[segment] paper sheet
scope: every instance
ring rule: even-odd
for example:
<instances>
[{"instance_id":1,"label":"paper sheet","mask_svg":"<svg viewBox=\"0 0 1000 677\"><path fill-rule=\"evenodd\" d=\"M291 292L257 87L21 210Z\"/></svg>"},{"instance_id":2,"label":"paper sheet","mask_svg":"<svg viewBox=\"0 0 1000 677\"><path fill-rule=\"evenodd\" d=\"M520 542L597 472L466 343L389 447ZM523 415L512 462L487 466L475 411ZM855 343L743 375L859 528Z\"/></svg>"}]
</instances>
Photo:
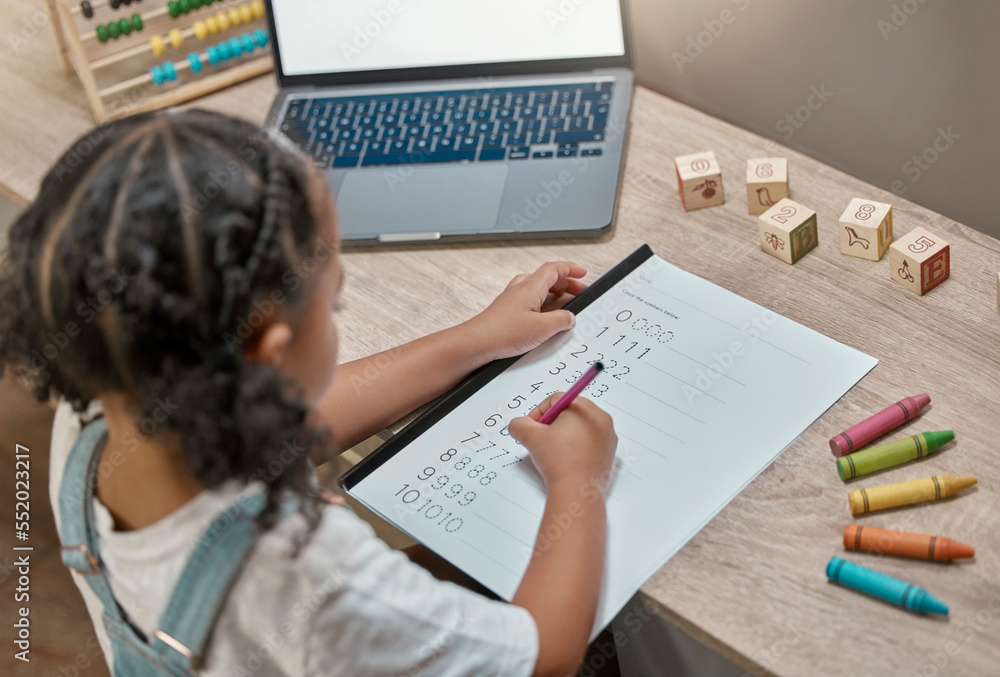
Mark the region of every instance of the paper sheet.
<instances>
[{"instance_id":1,"label":"paper sheet","mask_svg":"<svg viewBox=\"0 0 1000 677\"><path fill-rule=\"evenodd\" d=\"M877 364L877 360L819 334L653 256L579 314L576 326L529 353L354 487L352 495L501 596L511 599L531 557L545 502L544 486L525 449L512 440L506 427L511 419L524 414L549 393L568 389L590 364L600 359L607 367L583 393L613 416L619 440L615 472L607 493L608 537L606 576L593 635L606 626L641 585L814 421ZM556 528L541 541L560 537ZM592 491L579 500L598 500Z\"/></svg>"}]
</instances>

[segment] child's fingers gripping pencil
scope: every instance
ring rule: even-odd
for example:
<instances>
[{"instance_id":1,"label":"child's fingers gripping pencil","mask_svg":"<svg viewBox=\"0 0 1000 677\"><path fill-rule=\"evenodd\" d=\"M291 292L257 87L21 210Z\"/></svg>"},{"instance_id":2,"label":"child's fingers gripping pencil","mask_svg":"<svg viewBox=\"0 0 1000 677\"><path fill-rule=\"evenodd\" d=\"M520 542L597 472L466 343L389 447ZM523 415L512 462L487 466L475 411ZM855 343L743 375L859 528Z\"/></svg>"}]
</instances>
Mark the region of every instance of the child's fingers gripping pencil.
<instances>
[{"instance_id":1,"label":"child's fingers gripping pencil","mask_svg":"<svg viewBox=\"0 0 1000 677\"><path fill-rule=\"evenodd\" d=\"M539 418L539 423L546 424L550 424L563 410L569 406L572 402L590 383L604 368L603 363L598 361L594 363L568 391L549 409Z\"/></svg>"}]
</instances>

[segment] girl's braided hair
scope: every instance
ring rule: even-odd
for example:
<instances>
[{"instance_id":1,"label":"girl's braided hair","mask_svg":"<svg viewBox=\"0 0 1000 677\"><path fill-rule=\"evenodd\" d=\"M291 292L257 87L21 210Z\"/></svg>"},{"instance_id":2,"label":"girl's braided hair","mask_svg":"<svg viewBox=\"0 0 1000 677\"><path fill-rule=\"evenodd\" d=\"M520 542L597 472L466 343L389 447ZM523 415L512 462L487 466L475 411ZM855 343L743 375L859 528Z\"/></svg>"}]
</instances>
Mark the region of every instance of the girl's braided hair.
<instances>
[{"instance_id":1,"label":"girl's braided hair","mask_svg":"<svg viewBox=\"0 0 1000 677\"><path fill-rule=\"evenodd\" d=\"M279 298L284 311L297 312L311 288L295 273L319 235L309 196L310 178L303 155L248 122L201 110L135 115L100 127L77 141L44 178L38 197L13 225L0 270L0 360L29 382L38 398L65 397L81 412L101 392L125 392L137 399L140 421L157 420L157 431L177 431L183 441L184 458L193 475L208 489L232 478L265 481L269 494L261 525L270 525L282 489L311 496L309 454L325 452L330 437L306 425L307 409L298 387L269 365L247 363L241 347L251 316L277 306L265 300ZM299 506L313 527L319 518L316 502L307 498Z\"/></svg>"}]
</instances>

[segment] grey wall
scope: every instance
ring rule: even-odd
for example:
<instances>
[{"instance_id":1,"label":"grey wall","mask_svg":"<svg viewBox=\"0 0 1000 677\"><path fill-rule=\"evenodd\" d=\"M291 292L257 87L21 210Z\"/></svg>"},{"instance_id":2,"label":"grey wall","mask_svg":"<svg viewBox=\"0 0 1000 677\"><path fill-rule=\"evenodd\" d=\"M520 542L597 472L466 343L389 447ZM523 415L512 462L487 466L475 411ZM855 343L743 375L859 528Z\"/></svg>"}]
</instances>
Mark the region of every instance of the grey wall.
<instances>
[{"instance_id":1,"label":"grey wall","mask_svg":"<svg viewBox=\"0 0 1000 677\"><path fill-rule=\"evenodd\" d=\"M1000 238L1000 193L993 185L1000 159L1000 2L962 0L631 0L639 82L720 118L777 141L984 232Z\"/></svg>"}]
</instances>

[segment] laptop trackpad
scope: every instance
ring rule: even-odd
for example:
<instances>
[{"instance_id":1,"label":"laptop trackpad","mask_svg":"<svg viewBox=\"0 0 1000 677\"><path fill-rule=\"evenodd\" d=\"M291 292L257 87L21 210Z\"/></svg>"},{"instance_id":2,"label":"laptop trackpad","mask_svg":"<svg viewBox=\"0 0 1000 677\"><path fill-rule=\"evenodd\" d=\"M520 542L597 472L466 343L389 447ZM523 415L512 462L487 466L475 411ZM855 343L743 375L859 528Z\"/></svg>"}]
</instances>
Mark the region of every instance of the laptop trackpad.
<instances>
[{"instance_id":1,"label":"laptop trackpad","mask_svg":"<svg viewBox=\"0 0 1000 677\"><path fill-rule=\"evenodd\" d=\"M374 171L348 171L336 199L342 233L344 237L415 233L476 233L494 228L503 196L508 167L503 164L492 165L410 166Z\"/></svg>"}]
</instances>

